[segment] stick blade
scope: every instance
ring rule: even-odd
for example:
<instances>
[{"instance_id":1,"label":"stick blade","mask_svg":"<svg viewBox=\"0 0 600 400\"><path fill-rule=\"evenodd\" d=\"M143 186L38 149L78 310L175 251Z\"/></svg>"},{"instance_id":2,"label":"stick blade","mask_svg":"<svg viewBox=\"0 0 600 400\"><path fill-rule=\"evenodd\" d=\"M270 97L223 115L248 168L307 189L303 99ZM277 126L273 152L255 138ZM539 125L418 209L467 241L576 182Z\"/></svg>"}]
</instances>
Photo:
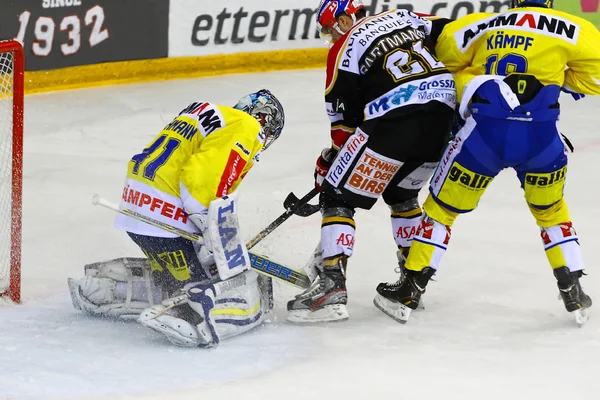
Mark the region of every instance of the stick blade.
<instances>
[{"instance_id":1,"label":"stick blade","mask_svg":"<svg viewBox=\"0 0 600 400\"><path fill-rule=\"evenodd\" d=\"M292 192L290 192L284 201L284 207L288 210L292 210L294 214L302 217L306 217L310 216L314 214L320 210L320 206L307 203L300 204L300 199Z\"/></svg>"}]
</instances>

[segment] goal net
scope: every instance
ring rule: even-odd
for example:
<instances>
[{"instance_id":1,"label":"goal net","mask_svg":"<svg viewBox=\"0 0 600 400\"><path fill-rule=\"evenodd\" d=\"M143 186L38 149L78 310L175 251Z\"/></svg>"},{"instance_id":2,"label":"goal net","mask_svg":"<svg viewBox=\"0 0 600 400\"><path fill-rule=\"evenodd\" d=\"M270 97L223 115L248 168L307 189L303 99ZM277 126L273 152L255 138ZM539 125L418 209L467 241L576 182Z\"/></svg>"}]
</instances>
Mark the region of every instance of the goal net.
<instances>
[{"instance_id":1,"label":"goal net","mask_svg":"<svg viewBox=\"0 0 600 400\"><path fill-rule=\"evenodd\" d=\"M6 296L16 303L20 301L21 208L22 178L22 146L23 124L23 82L24 68L22 46L16 41L0 41L0 297Z\"/></svg>"}]
</instances>

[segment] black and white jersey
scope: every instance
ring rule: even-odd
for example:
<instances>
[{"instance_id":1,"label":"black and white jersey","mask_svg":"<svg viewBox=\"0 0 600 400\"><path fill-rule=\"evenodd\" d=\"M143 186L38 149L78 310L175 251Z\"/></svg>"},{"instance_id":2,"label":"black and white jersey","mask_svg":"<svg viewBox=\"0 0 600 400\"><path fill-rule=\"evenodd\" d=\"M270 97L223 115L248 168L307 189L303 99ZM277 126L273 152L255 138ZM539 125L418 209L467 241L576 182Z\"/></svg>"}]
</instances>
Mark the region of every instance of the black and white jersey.
<instances>
[{"instance_id":1,"label":"black and white jersey","mask_svg":"<svg viewBox=\"0 0 600 400\"><path fill-rule=\"evenodd\" d=\"M452 76L444 65L435 57L435 44L437 37L448 20L423 18L407 10L399 9L385 12L362 19L334 44L329 53L327 65L326 100L327 109L332 125L333 148L339 149L351 133L364 121L379 119L397 119L409 112L424 108L432 102L441 102L454 110L456 103L456 87Z\"/></svg>"}]
</instances>

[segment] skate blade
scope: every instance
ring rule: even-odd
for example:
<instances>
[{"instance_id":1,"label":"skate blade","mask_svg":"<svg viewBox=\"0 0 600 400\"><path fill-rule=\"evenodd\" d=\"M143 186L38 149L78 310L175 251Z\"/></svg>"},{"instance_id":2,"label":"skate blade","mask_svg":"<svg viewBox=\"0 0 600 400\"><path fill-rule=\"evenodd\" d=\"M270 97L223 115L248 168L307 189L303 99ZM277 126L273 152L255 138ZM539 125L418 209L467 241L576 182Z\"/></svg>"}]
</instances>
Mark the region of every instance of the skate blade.
<instances>
[{"instance_id":1,"label":"skate blade","mask_svg":"<svg viewBox=\"0 0 600 400\"><path fill-rule=\"evenodd\" d=\"M394 302L387 299L381 295L377 294L373 301L375 307L393 319L402 324L405 324L408 320L410 316L412 309L411 309L400 303Z\"/></svg>"},{"instance_id":2,"label":"skate blade","mask_svg":"<svg viewBox=\"0 0 600 400\"><path fill-rule=\"evenodd\" d=\"M588 309L586 308L581 308L583 309L576 310L571 313L575 316L575 320L579 327L581 327L589 320Z\"/></svg>"},{"instance_id":3,"label":"skate blade","mask_svg":"<svg viewBox=\"0 0 600 400\"><path fill-rule=\"evenodd\" d=\"M73 306L77 310L82 310L82 309L78 300L76 293L79 289L79 284L74 279L70 278L68 278L68 287Z\"/></svg>"},{"instance_id":4,"label":"skate blade","mask_svg":"<svg viewBox=\"0 0 600 400\"><path fill-rule=\"evenodd\" d=\"M287 321L293 324L305 325L334 322L341 322L347 320L349 316L346 305L340 304L333 305L329 305L315 311L305 310L290 310L287 317Z\"/></svg>"}]
</instances>

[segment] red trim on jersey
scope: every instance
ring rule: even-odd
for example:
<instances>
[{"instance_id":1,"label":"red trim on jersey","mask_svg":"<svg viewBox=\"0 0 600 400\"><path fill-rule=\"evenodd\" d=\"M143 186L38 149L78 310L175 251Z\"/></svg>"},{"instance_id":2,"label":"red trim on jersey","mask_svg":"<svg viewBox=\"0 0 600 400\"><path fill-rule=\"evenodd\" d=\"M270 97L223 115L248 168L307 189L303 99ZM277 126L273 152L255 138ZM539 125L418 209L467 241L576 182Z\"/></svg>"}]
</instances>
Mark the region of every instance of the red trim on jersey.
<instances>
[{"instance_id":1,"label":"red trim on jersey","mask_svg":"<svg viewBox=\"0 0 600 400\"><path fill-rule=\"evenodd\" d=\"M331 132L331 136L333 144L333 145L337 147L338 149L342 147L346 141L354 132L350 131L340 128L332 128Z\"/></svg>"},{"instance_id":2,"label":"red trim on jersey","mask_svg":"<svg viewBox=\"0 0 600 400\"><path fill-rule=\"evenodd\" d=\"M235 150L231 150L228 160L223 173L221 177L219 185L216 193L216 197L219 198L228 194L231 188L238 179L244 168L246 164L246 162Z\"/></svg>"},{"instance_id":3,"label":"red trim on jersey","mask_svg":"<svg viewBox=\"0 0 600 400\"><path fill-rule=\"evenodd\" d=\"M337 66L337 62L338 56L346 41L349 36L349 33L353 30L349 30L337 41L333 45L330 49L328 55L327 61L326 76L327 74L326 83L326 88L330 87L336 75Z\"/></svg>"}]
</instances>

